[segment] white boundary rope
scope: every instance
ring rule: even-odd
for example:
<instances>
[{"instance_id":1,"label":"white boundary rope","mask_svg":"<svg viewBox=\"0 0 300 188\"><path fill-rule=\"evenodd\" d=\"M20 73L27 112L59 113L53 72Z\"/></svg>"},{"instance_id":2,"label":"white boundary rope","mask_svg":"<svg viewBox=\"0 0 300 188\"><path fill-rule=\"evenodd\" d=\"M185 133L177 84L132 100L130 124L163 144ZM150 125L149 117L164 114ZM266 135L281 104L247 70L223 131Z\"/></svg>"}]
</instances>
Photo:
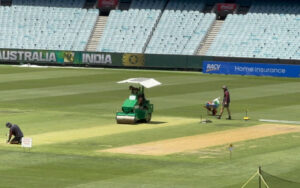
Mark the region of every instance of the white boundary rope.
<instances>
[{"instance_id":1,"label":"white boundary rope","mask_svg":"<svg viewBox=\"0 0 300 188\"><path fill-rule=\"evenodd\" d=\"M253 173L253 177L252 175L251 178L247 180L248 181L244 183L241 188L245 188L247 186L245 185L249 185L247 184L258 175L261 179L264 185L268 188L270 188L266 182L263 177L259 172L259 170L257 170L257 171L254 175Z\"/></svg>"},{"instance_id":2,"label":"white boundary rope","mask_svg":"<svg viewBox=\"0 0 300 188\"><path fill-rule=\"evenodd\" d=\"M265 185L267 188L269 188L269 187L261 174L258 173L262 181Z\"/></svg>"},{"instance_id":3,"label":"white boundary rope","mask_svg":"<svg viewBox=\"0 0 300 188\"><path fill-rule=\"evenodd\" d=\"M254 178L259 174L258 170L255 174L254 173L252 177L251 175L251 178L246 181L248 182L245 182L241 188L243 188Z\"/></svg>"}]
</instances>

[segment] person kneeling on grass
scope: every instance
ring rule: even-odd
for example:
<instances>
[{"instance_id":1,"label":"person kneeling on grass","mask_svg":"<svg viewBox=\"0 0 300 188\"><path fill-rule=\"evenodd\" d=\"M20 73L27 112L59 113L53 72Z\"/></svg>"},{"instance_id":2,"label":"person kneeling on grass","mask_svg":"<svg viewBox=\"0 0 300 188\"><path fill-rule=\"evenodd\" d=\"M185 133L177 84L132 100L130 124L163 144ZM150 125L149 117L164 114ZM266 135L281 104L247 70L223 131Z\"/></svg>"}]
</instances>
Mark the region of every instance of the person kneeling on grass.
<instances>
[{"instance_id":1,"label":"person kneeling on grass","mask_svg":"<svg viewBox=\"0 0 300 188\"><path fill-rule=\"evenodd\" d=\"M6 127L10 129L9 132L9 136L7 142L7 143L12 144L21 144L22 142L23 133L22 132L18 125L13 124L9 122L7 124L6 122ZM12 134L14 137L11 141Z\"/></svg>"},{"instance_id":2,"label":"person kneeling on grass","mask_svg":"<svg viewBox=\"0 0 300 188\"><path fill-rule=\"evenodd\" d=\"M217 110L220 104L219 97L217 98L212 101L208 101L204 107L209 111L211 111L213 116L215 116L217 114Z\"/></svg>"}]
</instances>

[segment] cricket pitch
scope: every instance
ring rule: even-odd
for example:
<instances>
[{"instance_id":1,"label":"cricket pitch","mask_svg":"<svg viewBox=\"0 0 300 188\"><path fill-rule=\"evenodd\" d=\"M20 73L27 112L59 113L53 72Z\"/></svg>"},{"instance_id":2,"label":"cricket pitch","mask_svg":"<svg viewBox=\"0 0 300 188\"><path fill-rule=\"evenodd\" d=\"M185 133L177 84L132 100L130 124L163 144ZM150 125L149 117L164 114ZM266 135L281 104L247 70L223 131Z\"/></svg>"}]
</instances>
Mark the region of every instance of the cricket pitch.
<instances>
[{"instance_id":1,"label":"cricket pitch","mask_svg":"<svg viewBox=\"0 0 300 188\"><path fill-rule=\"evenodd\" d=\"M204 148L216 146L249 140L272 136L277 135L290 133L295 132L300 132L300 126L291 125L275 124L264 124L248 127L240 128L204 134L192 136L183 137L152 142L140 144L108 149L100 151L103 152L131 154L148 155L159 156L177 153L196 150Z\"/></svg>"}]
</instances>

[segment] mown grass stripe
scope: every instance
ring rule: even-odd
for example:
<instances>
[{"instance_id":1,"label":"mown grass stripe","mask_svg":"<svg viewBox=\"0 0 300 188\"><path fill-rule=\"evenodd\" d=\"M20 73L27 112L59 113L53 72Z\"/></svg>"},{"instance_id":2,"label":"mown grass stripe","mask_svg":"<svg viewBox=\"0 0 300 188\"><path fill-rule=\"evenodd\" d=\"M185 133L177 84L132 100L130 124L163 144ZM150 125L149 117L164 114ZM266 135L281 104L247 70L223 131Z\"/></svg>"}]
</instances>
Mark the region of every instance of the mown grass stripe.
<instances>
[{"instance_id":1,"label":"mown grass stripe","mask_svg":"<svg viewBox=\"0 0 300 188\"><path fill-rule=\"evenodd\" d=\"M7 101L16 100L23 99L21 100L30 99L36 99L46 97L68 96L77 95L81 94L98 92L111 91L121 89L121 86L112 86L112 82L107 82L103 84L95 83L68 85L53 87L36 88L32 89L21 89L5 91L0 91L0 96L2 97L0 101Z\"/></svg>"},{"instance_id":2,"label":"mown grass stripe","mask_svg":"<svg viewBox=\"0 0 300 188\"><path fill-rule=\"evenodd\" d=\"M196 119L171 118L165 117L158 117L156 118L165 123L159 124L150 124L128 125L122 125L112 124L104 126L100 126L85 128L70 130L68 130L53 132L44 133L36 135L29 135L26 137L30 137L34 140L34 145L40 145L60 143L65 142L69 142L74 140L87 139L87 138L103 136L121 133L128 132L159 128L167 126L186 125L190 123L198 122L200 120Z\"/></svg>"},{"instance_id":3,"label":"mown grass stripe","mask_svg":"<svg viewBox=\"0 0 300 188\"><path fill-rule=\"evenodd\" d=\"M106 73L100 71L96 72L92 72L77 70L68 71L64 70L50 70L52 71L47 70L49 71L30 72L21 73L5 74L0 74L0 83L3 83L15 81L33 80L37 80L49 78L61 78L74 76L78 76L78 77L87 75L104 74Z\"/></svg>"},{"instance_id":4,"label":"mown grass stripe","mask_svg":"<svg viewBox=\"0 0 300 188\"><path fill-rule=\"evenodd\" d=\"M300 92L300 83L284 83L280 84L275 84L267 85L269 84L258 86L253 86L242 88L236 88L230 89L231 98L232 104L236 100L249 100L258 98L263 97L270 97L278 95L296 94ZM206 91L191 93L187 92L183 94L176 94L167 97L163 96L152 97L152 100L162 103L161 107L162 109L193 105L194 103L202 104L219 96L222 98L223 93L221 89L217 90L211 91ZM293 90L289 88L294 88ZM168 103L168 105L165 104Z\"/></svg>"},{"instance_id":5,"label":"mown grass stripe","mask_svg":"<svg viewBox=\"0 0 300 188\"><path fill-rule=\"evenodd\" d=\"M54 87L69 85L73 85L94 83L101 84L102 82L106 82L107 77L109 77L112 75L107 75L105 74L100 77L99 74L90 74L86 75L79 75L73 76L75 75L69 75L71 76L65 75L64 77L52 78L43 78L30 80L26 80L7 82L0 83L0 91L13 90L21 89L25 89L27 90L39 88Z\"/></svg>"}]
</instances>

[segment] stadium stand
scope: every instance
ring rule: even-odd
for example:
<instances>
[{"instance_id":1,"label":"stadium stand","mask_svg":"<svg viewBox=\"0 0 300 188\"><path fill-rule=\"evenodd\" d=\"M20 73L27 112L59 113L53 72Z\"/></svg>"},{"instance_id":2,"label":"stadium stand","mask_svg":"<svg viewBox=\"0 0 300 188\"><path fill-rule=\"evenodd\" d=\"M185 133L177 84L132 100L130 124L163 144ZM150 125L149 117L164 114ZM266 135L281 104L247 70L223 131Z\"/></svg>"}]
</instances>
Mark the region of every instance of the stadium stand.
<instances>
[{"instance_id":1,"label":"stadium stand","mask_svg":"<svg viewBox=\"0 0 300 188\"><path fill-rule=\"evenodd\" d=\"M168 4L162 16L146 49L145 53L162 54L184 54L191 55L195 54L198 48L200 43L203 39L216 17L214 13L203 14L201 12L205 6L205 4L203 1L191 0L184 1L178 0L171 0Z\"/></svg>"},{"instance_id":2,"label":"stadium stand","mask_svg":"<svg viewBox=\"0 0 300 188\"><path fill-rule=\"evenodd\" d=\"M278 0L270 0L262 1L254 0L249 11L249 12L253 13L276 14L299 14L300 12L300 2L295 0L284 0L286 1Z\"/></svg>"},{"instance_id":3,"label":"stadium stand","mask_svg":"<svg viewBox=\"0 0 300 188\"><path fill-rule=\"evenodd\" d=\"M166 0L133 0L130 7L128 11L114 10L111 11L106 25L105 30L102 36L99 44L96 51L107 52L121 52L142 53L145 49L146 45L157 22L166 3Z\"/></svg>"},{"instance_id":4,"label":"stadium stand","mask_svg":"<svg viewBox=\"0 0 300 188\"><path fill-rule=\"evenodd\" d=\"M98 16L100 12L96 9L88 9L77 8L83 6L84 0L62 1L65 3L61 3L57 0L52 1L40 0L14 0L12 6L0 6L0 48L31 49L58 50L67 50L82 51L86 48L90 35L92 32ZM61 6L68 6L74 8L62 8Z\"/></svg>"},{"instance_id":5,"label":"stadium stand","mask_svg":"<svg viewBox=\"0 0 300 188\"><path fill-rule=\"evenodd\" d=\"M249 11L246 15L228 15L219 33L205 55L214 56L244 57L257 58L269 58L292 59L300 59L300 16L299 14L300 10L299 1L254 1Z\"/></svg>"},{"instance_id":6,"label":"stadium stand","mask_svg":"<svg viewBox=\"0 0 300 188\"><path fill-rule=\"evenodd\" d=\"M216 14L210 12L216 3L230 2L223 0L123 0L129 10L111 10L109 17L103 16L99 18L99 9L83 9L90 2L90 7L94 7L96 1L90 0L71 0L67 1L55 0L12 0L12 6L0 6L0 48L58 50L88 51L159 54L199 55L235 57L261 58L300 59L300 1L290 0L283 1L279 0L266 0L262 1L256 0L236 0L235 2L244 6L241 14L229 14L224 21L216 19Z\"/></svg>"}]
</instances>

